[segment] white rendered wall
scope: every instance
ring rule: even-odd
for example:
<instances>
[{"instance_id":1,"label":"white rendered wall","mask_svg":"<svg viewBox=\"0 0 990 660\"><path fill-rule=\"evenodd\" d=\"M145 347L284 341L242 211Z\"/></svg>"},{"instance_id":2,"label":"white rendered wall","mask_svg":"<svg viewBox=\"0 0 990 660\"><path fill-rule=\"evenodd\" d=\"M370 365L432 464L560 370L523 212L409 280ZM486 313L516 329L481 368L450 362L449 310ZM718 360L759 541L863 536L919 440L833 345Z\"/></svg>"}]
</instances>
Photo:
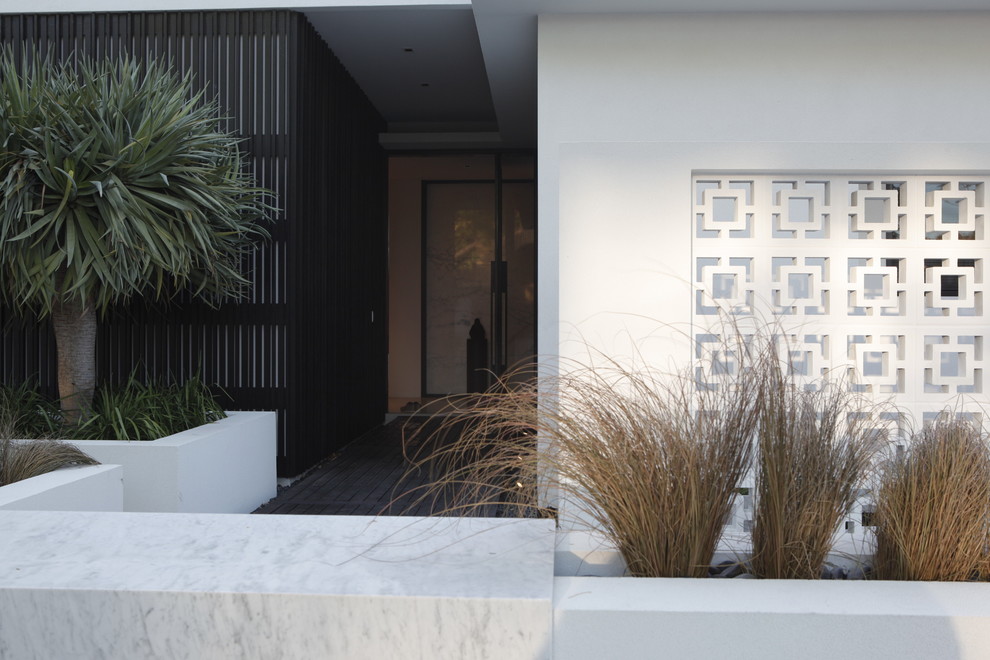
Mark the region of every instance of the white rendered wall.
<instances>
[{"instance_id":1,"label":"white rendered wall","mask_svg":"<svg viewBox=\"0 0 990 660\"><path fill-rule=\"evenodd\" d=\"M123 511L123 468L118 465L87 465L64 468L0 487L0 510L37 511Z\"/></svg>"},{"instance_id":2,"label":"white rendered wall","mask_svg":"<svg viewBox=\"0 0 990 660\"><path fill-rule=\"evenodd\" d=\"M766 580L710 580L627 578L557 577L554 581L553 657L571 660L597 660L601 658L675 658L682 660L729 658L740 660L828 660L855 656L880 660L979 659L990 657L986 643L990 613L983 584L918 582Z\"/></svg>"},{"instance_id":3,"label":"white rendered wall","mask_svg":"<svg viewBox=\"0 0 990 660\"><path fill-rule=\"evenodd\" d=\"M985 54L985 36L990 30L990 13L921 14L555 15L539 18L540 353L583 357L585 341L614 355L632 353L629 337L634 337L643 358L662 368L687 359L687 342L672 346L691 321L691 174L698 171L813 171L990 172L990 127L983 113L990 100L990 75L977 64Z\"/></svg>"},{"instance_id":4,"label":"white rendered wall","mask_svg":"<svg viewBox=\"0 0 990 660\"><path fill-rule=\"evenodd\" d=\"M225 419L152 441L78 440L72 443L103 464L121 464L124 469L123 510L133 512L249 513L275 496L277 489L276 464L276 412L229 412Z\"/></svg>"}]
</instances>

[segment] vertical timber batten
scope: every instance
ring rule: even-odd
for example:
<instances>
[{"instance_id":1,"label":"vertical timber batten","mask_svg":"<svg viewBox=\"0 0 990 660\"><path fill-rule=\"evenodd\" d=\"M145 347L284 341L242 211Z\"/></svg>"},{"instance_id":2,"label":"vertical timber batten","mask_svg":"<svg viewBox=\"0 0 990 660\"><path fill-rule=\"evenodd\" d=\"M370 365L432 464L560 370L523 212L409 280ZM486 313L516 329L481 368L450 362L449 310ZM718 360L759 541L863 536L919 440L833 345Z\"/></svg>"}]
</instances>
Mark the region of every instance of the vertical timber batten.
<instances>
[{"instance_id":1,"label":"vertical timber batten","mask_svg":"<svg viewBox=\"0 0 990 660\"><path fill-rule=\"evenodd\" d=\"M279 411L278 471L281 476L296 475L383 419L386 400L385 278L386 274L386 160L376 140L384 121L302 14L280 11L138 12L0 16L0 42L18 53L25 47L52 48L63 58L79 52L99 57L129 53L141 58L170 59L178 69L192 71L209 98L217 97L230 127L243 136L248 162L260 185L276 191L279 209L270 240L245 262L253 285L244 300L214 309L181 293L170 306L151 306L139 300L114 311L100 324L98 376L101 382L121 382L137 367L143 377L184 379L199 371L207 382L218 384L229 397L229 408ZM55 394L55 348L49 323L18 320L9 309L0 308L0 381L10 384L37 378L46 394Z\"/></svg>"}]
</instances>

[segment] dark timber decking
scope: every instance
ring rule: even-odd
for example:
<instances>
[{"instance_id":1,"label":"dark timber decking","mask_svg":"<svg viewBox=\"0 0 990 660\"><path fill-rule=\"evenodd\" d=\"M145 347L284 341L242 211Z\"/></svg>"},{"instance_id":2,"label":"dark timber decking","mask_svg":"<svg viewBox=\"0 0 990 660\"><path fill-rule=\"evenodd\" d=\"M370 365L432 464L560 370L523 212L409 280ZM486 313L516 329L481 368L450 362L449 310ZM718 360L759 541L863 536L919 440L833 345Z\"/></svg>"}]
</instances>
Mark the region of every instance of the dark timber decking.
<instances>
[{"instance_id":1,"label":"dark timber decking","mask_svg":"<svg viewBox=\"0 0 990 660\"><path fill-rule=\"evenodd\" d=\"M280 490L277 497L254 512L261 514L339 515L427 515L439 513L444 506L426 501L418 502L414 495L402 495L430 481L431 477L425 470L410 474L410 464L403 455L403 435L424 424L433 425L438 423L424 418L401 417L367 433L345 447L294 484ZM495 517L502 513L498 504L487 504L472 511L471 515Z\"/></svg>"}]
</instances>

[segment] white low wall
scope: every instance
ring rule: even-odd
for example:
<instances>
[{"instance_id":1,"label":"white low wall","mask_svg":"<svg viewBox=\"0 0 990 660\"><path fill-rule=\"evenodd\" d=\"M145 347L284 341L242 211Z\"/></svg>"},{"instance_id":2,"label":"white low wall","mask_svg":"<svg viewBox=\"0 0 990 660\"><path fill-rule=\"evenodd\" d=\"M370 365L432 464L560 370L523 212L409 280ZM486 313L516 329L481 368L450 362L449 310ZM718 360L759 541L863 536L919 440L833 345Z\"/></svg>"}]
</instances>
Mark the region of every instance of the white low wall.
<instances>
[{"instance_id":1,"label":"white low wall","mask_svg":"<svg viewBox=\"0 0 990 660\"><path fill-rule=\"evenodd\" d=\"M412 659L457 660L550 658L553 522L548 520L436 519L261 515L25 513L0 511L0 554L4 565L0 580L0 658L213 658L393 660Z\"/></svg>"},{"instance_id":2,"label":"white low wall","mask_svg":"<svg viewBox=\"0 0 990 660\"><path fill-rule=\"evenodd\" d=\"M61 511L114 511L119 512L123 510L123 471L120 465L93 465L68 467L0 487L0 510L11 510L34 511L38 510Z\"/></svg>"},{"instance_id":3,"label":"white low wall","mask_svg":"<svg viewBox=\"0 0 990 660\"><path fill-rule=\"evenodd\" d=\"M555 533L552 520L512 520L0 511L0 556L5 560L0 582L0 658L92 657L133 659L171 657L404 659L489 658L580 660L610 658L812 660L851 656L881 660L990 659L990 584L839 581L710 580L588 577L554 576Z\"/></svg>"},{"instance_id":4,"label":"white low wall","mask_svg":"<svg viewBox=\"0 0 990 660\"><path fill-rule=\"evenodd\" d=\"M873 660L940 660L990 658L990 585L983 583L737 580L558 577L554 579L554 657L569 660L600 660L604 658L667 658L683 660L730 658L737 660L833 660L838 657L861 657Z\"/></svg>"},{"instance_id":5,"label":"white low wall","mask_svg":"<svg viewBox=\"0 0 990 660\"><path fill-rule=\"evenodd\" d=\"M554 619L554 657L575 660L610 658L668 658L680 660L705 660L719 657L760 660L829 659L855 654L873 660L990 658L990 583L891 582L852 580L659 579L622 577L626 566L619 553L597 534L580 531L558 532L555 550ZM832 563L850 565L870 558L857 554L837 554L830 557ZM731 542L722 542L713 561L738 558Z\"/></svg>"},{"instance_id":6,"label":"white low wall","mask_svg":"<svg viewBox=\"0 0 990 660\"><path fill-rule=\"evenodd\" d=\"M124 511L169 512L248 513L274 497L277 489L276 464L276 412L229 412L226 419L153 441L134 441L92 440L71 442L101 463L122 465L124 469Z\"/></svg>"}]
</instances>

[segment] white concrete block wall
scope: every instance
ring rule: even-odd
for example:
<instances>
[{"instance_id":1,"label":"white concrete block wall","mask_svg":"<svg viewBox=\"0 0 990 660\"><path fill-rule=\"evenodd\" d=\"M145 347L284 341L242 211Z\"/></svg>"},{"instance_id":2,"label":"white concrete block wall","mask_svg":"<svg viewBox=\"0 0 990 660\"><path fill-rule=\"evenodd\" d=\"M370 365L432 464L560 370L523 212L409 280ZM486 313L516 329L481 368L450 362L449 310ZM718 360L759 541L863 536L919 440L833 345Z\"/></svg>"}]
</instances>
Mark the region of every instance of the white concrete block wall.
<instances>
[{"instance_id":1,"label":"white concrete block wall","mask_svg":"<svg viewBox=\"0 0 990 660\"><path fill-rule=\"evenodd\" d=\"M981 110L990 100L990 73L979 67L990 22L989 12L787 14L548 15L539 21L540 353L581 357L585 340L614 354L631 353L630 340L654 336L656 320L672 325L662 333L672 340L690 324L691 174L700 171L985 171L990 170L990 127ZM644 356L666 368L672 345L659 340Z\"/></svg>"},{"instance_id":2,"label":"white concrete block wall","mask_svg":"<svg viewBox=\"0 0 990 660\"><path fill-rule=\"evenodd\" d=\"M539 18L538 73L539 97L539 353L584 361L596 351L666 371L685 367L691 359L693 251L692 176L708 172L990 172L990 127L981 110L990 100L990 72L979 67L990 28L990 12L930 13L625 14L545 15Z\"/></svg>"}]
</instances>

